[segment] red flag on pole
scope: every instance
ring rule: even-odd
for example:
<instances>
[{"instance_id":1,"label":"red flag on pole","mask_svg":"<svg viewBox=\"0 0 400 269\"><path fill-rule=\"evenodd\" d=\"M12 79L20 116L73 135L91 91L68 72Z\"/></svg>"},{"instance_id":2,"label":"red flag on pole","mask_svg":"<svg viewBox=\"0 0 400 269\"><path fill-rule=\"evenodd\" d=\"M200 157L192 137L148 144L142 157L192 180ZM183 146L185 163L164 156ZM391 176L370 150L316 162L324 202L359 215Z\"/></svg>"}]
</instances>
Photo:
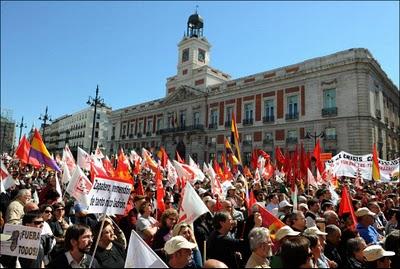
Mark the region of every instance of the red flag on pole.
<instances>
[{"instance_id":1,"label":"red flag on pole","mask_svg":"<svg viewBox=\"0 0 400 269\"><path fill-rule=\"evenodd\" d=\"M165 195L162 182L162 177L163 179L161 172L160 167L158 167L157 170L155 177L156 183L156 194L157 204L158 214L161 214L165 211L164 196Z\"/></svg>"},{"instance_id":2,"label":"red flag on pole","mask_svg":"<svg viewBox=\"0 0 400 269\"><path fill-rule=\"evenodd\" d=\"M350 196L348 190L346 186L345 185L342 189L342 193L340 205L339 206L338 215L340 218L343 214L348 213L350 213L351 218L353 222L353 223L352 227L354 231L357 224L357 221L352 204Z\"/></svg>"},{"instance_id":3,"label":"red flag on pole","mask_svg":"<svg viewBox=\"0 0 400 269\"><path fill-rule=\"evenodd\" d=\"M24 135L20 141L15 153L15 156L22 162L26 164L28 163L29 159L29 155L30 147L31 147L25 135ZM41 165L38 162L39 166Z\"/></svg>"}]
</instances>

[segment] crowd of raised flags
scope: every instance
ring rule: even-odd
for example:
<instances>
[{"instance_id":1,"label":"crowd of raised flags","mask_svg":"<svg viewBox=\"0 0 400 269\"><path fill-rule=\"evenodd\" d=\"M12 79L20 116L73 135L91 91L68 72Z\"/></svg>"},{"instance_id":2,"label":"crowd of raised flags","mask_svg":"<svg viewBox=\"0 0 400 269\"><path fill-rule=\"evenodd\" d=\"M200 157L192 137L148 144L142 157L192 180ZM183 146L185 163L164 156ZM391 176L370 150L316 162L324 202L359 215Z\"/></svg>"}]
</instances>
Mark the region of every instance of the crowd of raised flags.
<instances>
[{"instance_id":1,"label":"crowd of raised flags","mask_svg":"<svg viewBox=\"0 0 400 269\"><path fill-rule=\"evenodd\" d=\"M332 193L332 200L341 201L338 208L338 215L350 214L354 230L357 222L348 183L338 176L338 167L334 170L321 159L321 149L318 139L313 152L306 152L302 144L291 153L275 147L275 161L261 149L254 150L248 167L242 162L239 144L239 135L234 116L232 114L231 139L224 138L225 151L221 157L221 162L215 159L200 166L188 155L187 162L176 152L176 160L171 159L163 147L156 151L143 148L140 155L132 149L127 156L122 149L111 159L98 148L91 154L78 147L76 162L67 144L61 156L54 157L48 152L39 132L36 129L30 142L23 136L13 156L3 155L1 163L1 193L11 188L15 182L2 160L18 159L21 166L30 165L36 168L43 167L56 172L56 189L62 201L68 195L89 209L94 204L90 202L94 197L91 191L96 179L122 182L128 184L135 195L145 195L145 188L152 185L156 188L155 202L156 210L155 217L159 218L165 210L166 187L176 187L180 194L180 201L176 201L179 214L178 222L184 222L191 224L202 215L211 212L200 196L198 190L193 187L198 182L211 193L212 197L216 199L215 211L222 207L220 202L226 198L227 189L235 184L239 179L245 182L242 197L245 202L245 208L250 212L256 206L262 218L262 226L267 227L273 237L279 229L286 225L277 215L270 212L256 199L252 186L257 184L278 186L289 193L294 207L297 211L298 205L297 199L300 194L307 194L310 189L319 189L322 185ZM126 267L163 267L167 266L136 232L132 231L127 250L127 258L125 263ZM371 180L368 186L375 186L381 179L376 147L372 149ZM369 179L357 175L350 182L350 186L362 187ZM394 182L398 179L398 168L390 172ZM126 196L124 201L126 206L129 198ZM340 199L337 192L341 193Z\"/></svg>"}]
</instances>

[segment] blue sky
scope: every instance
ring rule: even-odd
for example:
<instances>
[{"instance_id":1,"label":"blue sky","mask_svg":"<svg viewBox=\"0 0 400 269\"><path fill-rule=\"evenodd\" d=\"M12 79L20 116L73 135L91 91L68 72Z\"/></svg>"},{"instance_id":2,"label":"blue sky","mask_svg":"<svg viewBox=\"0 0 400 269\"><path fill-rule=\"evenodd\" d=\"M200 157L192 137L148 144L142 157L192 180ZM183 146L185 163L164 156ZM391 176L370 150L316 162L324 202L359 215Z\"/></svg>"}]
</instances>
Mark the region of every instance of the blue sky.
<instances>
[{"instance_id":1,"label":"blue sky","mask_svg":"<svg viewBox=\"0 0 400 269\"><path fill-rule=\"evenodd\" d=\"M1 1L1 108L12 109L14 121L20 122L22 115L28 126L23 133L28 131L34 122L37 128L41 123L38 119L48 105L52 119L84 109L89 96L93 96L98 83L101 97L114 109L164 97L166 78L176 74L178 45L186 28L187 19L199 4L198 13L204 18L204 35L211 44L211 65L237 78L300 62L312 58L326 55L351 48L368 48L395 84L399 86L399 2L261 2L198 1L172 2L134 2L78 1L42 2L38 1L20 2Z\"/></svg>"}]
</instances>

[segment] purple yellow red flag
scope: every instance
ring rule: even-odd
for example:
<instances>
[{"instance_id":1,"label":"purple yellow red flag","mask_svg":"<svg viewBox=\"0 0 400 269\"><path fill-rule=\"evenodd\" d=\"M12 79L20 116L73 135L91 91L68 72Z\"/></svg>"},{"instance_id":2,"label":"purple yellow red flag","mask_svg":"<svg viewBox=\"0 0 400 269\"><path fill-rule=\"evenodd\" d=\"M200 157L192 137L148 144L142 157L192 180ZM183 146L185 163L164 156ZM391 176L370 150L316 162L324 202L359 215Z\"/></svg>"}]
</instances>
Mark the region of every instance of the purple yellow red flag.
<instances>
[{"instance_id":1,"label":"purple yellow red flag","mask_svg":"<svg viewBox=\"0 0 400 269\"><path fill-rule=\"evenodd\" d=\"M31 142L31 146L29 154L29 158L36 160L40 163L45 165L50 168L59 172L61 172L61 170L56 163L51 157L44 143L40 134L36 128Z\"/></svg>"}]
</instances>

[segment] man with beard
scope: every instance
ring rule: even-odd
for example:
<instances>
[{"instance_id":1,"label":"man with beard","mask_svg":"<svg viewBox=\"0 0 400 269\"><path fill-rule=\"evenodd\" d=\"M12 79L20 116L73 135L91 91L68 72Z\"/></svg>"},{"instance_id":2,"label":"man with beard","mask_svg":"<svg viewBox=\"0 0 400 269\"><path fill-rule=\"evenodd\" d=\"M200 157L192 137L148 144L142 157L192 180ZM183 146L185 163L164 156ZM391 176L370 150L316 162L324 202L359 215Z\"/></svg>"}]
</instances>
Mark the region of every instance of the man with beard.
<instances>
[{"instance_id":1,"label":"man with beard","mask_svg":"<svg viewBox=\"0 0 400 269\"><path fill-rule=\"evenodd\" d=\"M48 268L55 268L59 269L70 268L89 268L90 262L93 256L87 255L90 251L93 240L91 229L87 225L81 224L76 224L69 227L66 232L65 237L65 248L66 252L62 253L53 259L49 264ZM94 258L91 268L99 268L98 262Z\"/></svg>"}]
</instances>

